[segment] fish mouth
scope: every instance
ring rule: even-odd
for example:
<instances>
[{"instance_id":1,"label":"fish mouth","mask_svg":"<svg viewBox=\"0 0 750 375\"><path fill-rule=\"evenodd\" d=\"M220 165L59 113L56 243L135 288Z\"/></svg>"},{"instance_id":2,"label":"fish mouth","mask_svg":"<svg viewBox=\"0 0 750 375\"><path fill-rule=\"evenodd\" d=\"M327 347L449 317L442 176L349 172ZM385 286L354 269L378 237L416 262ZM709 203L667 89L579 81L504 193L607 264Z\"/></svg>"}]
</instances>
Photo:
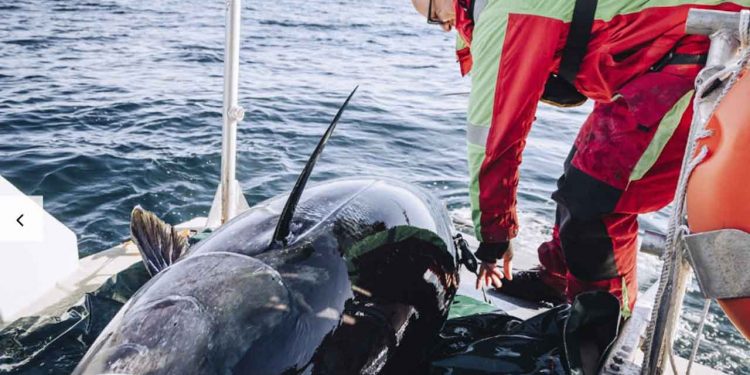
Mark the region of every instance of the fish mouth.
<instances>
[{"instance_id":1,"label":"fish mouth","mask_svg":"<svg viewBox=\"0 0 750 375\"><path fill-rule=\"evenodd\" d=\"M140 291L119 313L91 348L79 366L78 375L125 374L214 374L228 362L236 361L239 354L226 350L237 345L249 347L265 328L283 323L291 308L287 289L281 281L281 276L266 263L246 255L226 252L211 252L194 255L176 263L153 278L147 288ZM228 336L243 343L231 341Z\"/></svg>"},{"instance_id":2,"label":"fish mouth","mask_svg":"<svg viewBox=\"0 0 750 375\"><path fill-rule=\"evenodd\" d=\"M183 358L193 358L210 346L214 329L203 305L196 298L189 296L171 295L150 302L129 312L129 317L120 328L110 334L100 348L86 362L80 374L113 375L124 375L152 373L163 373L162 369L169 368L176 370L176 373L189 373L191 364Z\"/></svg>"}]
</instances>

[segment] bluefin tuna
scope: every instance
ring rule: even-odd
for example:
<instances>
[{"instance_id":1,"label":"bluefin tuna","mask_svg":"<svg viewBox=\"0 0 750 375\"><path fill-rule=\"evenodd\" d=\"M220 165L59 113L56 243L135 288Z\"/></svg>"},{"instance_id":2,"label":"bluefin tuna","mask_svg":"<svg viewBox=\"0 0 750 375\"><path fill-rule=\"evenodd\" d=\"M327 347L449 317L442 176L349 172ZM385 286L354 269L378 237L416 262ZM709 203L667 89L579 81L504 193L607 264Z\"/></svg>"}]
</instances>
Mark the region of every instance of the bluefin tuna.
<instances>
[{"instance_id":1,"label":"bluefin tuna","mask_svg":"<svg viewBox=\"0 0 750 375\"><path fill-rule=\"evenodd\" d=\"M297 374L412 373L423 369L428 352L447 316L448 309L458 287L458 252L453 240L450 218L443 204L414 185L383 178L350 178L330 181L305 189L310 172L349 100L345 101L322 139L289 196L276 197L252 207L189 249L183 237L150 213L136 207L130 229L153 277L125 304L92 346L73 374Z\"/></svg>"}]
</instances>

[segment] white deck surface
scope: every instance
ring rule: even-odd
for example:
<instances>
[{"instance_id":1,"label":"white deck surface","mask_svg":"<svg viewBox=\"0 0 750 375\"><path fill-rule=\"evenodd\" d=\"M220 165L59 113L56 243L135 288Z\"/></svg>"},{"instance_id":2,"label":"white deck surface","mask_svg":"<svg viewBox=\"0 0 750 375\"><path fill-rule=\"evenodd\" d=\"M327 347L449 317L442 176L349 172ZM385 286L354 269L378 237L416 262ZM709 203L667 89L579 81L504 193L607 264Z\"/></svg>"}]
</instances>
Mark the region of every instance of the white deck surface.
<instances>
[{"instance_id":1,"label":"white deck surface","mask_svg":"<svg viewBox=\"0 0 750 375\"><path fill-rule=\"evenodd\" d=\"M510 315L518 317L522 319L527 319L546 310L542 306L498 293L491 289L485 291L486 297L492 305L506 312ZM475 299L480 301L484 301L484 296L481 290L475 289L475 284L476 276L463 267L460 274L460 285L458 293ZM519 270L527 269L531 268L538 263L536 255L527 251L517 251L513 260L514 269ZM476 249L478 245L477 241L474 237L464 234L462 235L472 249Z\"/></svg>"},{"instance_id":2,"label":"white deck surface","mask_svg":"<svg viewBox=\"0 0 750 375\"><path fill-rule=\"evenodd\" d=\"M651 309L656 290L656 285L640 295L632 317L621 330L621 333L629 333L629 337L620 336L619 340L628 342L617 342L619 346L639 347L641 343L645 329L650 319ZM526 319L545 311L544 307L498 293L492 290L488 290L485 295L491 304L513 316ZM643 356L643 351L636 349L616 371L603 369L602 374L639 374ZM463 267L460 276L461 280L459 294L468 296L483 302L484 297L481 291L475 289L475 276ZM534 251L516 251L513 258L514 270L522 270L531 268L538 264L538 260ZM720 375L724 373L694 362L690 374L707 375ZM675 361L678 373L684 374L688 365L688 359L676 357ZM472 249L476 249L478 242L474 237L461 233ZM668 364L663 374L672 374L671 366Z\"/></svg>"},{"instance_id":3,"label":"white deck surface","mask_svg":"<svg viewBox=\"0 0 750 375\"><path fill-rule=\"evenodd\" d=\"M67 277L56 283L45 293L33 303L21 311L20 316L47 315L58 315L80 299L87 293L96 290L109 278L137 262L142 260L136 247L130 240L122 244L79 260L77 269ZM174 227L179 230L185 229L196 230L203 228L207 218L199 217L178 225Z\"/></svg>"},{"instance_id":4,"label":"white deck surface","mask_svg":"<svg viewBox=\"0 0 750 375\"><path fill-rule=\"evenodd\" d=\"M138 250L131 241L125 243L99 253L80 259L77 271L56 285L22 313L21 316L42 315L59 315L68 307L78 301L85 293L94 291L110 277L141 260ZM489 290L485 293L490 303L511 315L526 319L544 311L544 307L517 299ZM475 276L463 268L460 275L461 283L458 293L482 301L484 297L481 291L474 288ZM536 253L528 251L516 251L514 258L514 269L521 270L530 268L537 264ZM637 374L643 354L637 349L619 371L605 371L606 374ZM176 226L180 229L193 229L202 227L206 218L198 218ZM723 373L698 364L693 364L692 374L721 374ZM676 358L677 367L683 374L687 365L687 359ZM476 239L469 235L462 234L473 250L478 246ZM640 341L642 328L633 326L623 328L635 331L636 341ZM650 308L644 310L642 318L650 315ZM672 373L670 369L665 369L665 373ZM639 326L646 323L641 319ZM628 321L635 323L638 319Z\"/></svg>"},{"instance_id":5,"label":"white deck surface","mask_svg":"<svg viewBox=\"0 0 750 375\"><path fill-rule=\"evenodd\" d=\"M79 261L77 270L72 275L57 283L41 297L29 306L22 312L21 316L46 315L58 315L83 297L85 293L92 292L102 285L107 279L137 262L141 261L140 255L135 245L131 241L112 248L81 259Z\"/></svg>"},{"instance_id":6,"label":"white deck surface","mask_svg":"<svg viewBox=\"0 0 750 375\"><path fill-rule=\"evenodd\" d=\"M75 234L63 224L43 209L40 199L33 199L27 196L7 180L0 175L0 327L24 315L29 305L42 296L58 281L75 272L78 259L77 239Z\"/></svg>"}]
</instances>

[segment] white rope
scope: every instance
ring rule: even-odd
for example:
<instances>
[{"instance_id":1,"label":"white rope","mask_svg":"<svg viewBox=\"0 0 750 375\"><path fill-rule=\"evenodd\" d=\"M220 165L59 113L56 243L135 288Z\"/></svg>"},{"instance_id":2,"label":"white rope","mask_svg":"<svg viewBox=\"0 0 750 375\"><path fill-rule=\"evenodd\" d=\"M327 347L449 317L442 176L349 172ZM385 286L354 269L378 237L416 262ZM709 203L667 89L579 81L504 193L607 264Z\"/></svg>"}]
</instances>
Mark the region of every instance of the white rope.
<instances>
[{"instance_id":1,"label":"white rope","mask_svg":"<svg viewBox=\"0 0 750 375\"><path fill-rule=\"evenodd\" d=\"M699 105L700 101L697 94L694 103L694 112L686 152L684 156L677 188L675 204L668 229L665 251L662 258L664 262L663 265L651 318L651 323L648 327L647 332L646 348L650 348L656 334L656 323L661 314L663 298L669 286L673 284L672 275L672 267L677 267L682 259L679 247L682 230L678 230L684 226L683 216L687 181L694 165L692 156L695 152L698 130L704 128L700 121ZM650 356L647 350L644 357L643 373L647 372L650 366ZM668 347L667 352L671 364L673 361L671 351Z\"/></svg>"},{"instance_id":2,"label":"white rope","mask_svg":"<svg viewBox=\"0 0 750 375\"><path fill-rule=\"evenodd\" d=\"M698 154L689 162L688 167L687 169L689 174L687 175L689 176L695 168L698 165L704 160L708 153L708 147L704 145L705 146L702 146ZM685 226L683 227L686 229L683 234L689 234L689 229Z\"/></svg>"},{"instance_id":3,"label":"white rope","mask_svg":"<svg viewBox=\"0 0 750 375\"><path fill-rule=\"evenodd\" d=\"M743 53L736 63L714 74L701 85L695 94L693 119L676 192L675 207L670 220L664 254L662 258L664 262L659 280L659 284L645 343L647 350L644 357L642 372L646 373L650 367L650 351L657 328L656 323L664 311L672 306L661 307L666 291L673 285L676 280L672 280L674 267L679 267L684 260L683 249L681 241L682 233L678 228L684 227L686 223L685 212L685 197L689 178L693 170L707 155L707 148L703 147L698 155L694 158L698 140L710 134L701 121L700 106L704 92L715 79L730 77L722 91L716 99L706 120L712 117L718 105L739 79L740 74L750 60L750 48L744 48ZM745 10L740 15L740 35L742 46L747 45L750 40L750 11ZM663 336L669 346L666 353L671 357L671 337ZM665 334L674 334L666 330L674 328L664 326Z\"/></svg>"},{"instance_id":4,"label":"white rope","mask_svg":"<svg viewBox=\"0 0 750 375\"><path fill-rule=\"evenodd\" d=\"M704 329L705 323L707 319L712 299L707 299L704 304L702 316L696 335L691 354L686 371L686 375L688 375L691 373L691 369L697 354L700 344L702 336L702 333Z\"/></svg>"},{"instance_id":5,"label":"white rope","mask_svg":"<svg viewBox=\"0 0 750 375\"><path fill-rule=\"evenodd\" d=\"M750 40L750 10L744 9L740 11L739 36L741 44L741 48L745 48Z\"/></svg>"},{"instance_id":6,"label":"white rope","mask_svg":"<svg viewBox=\"0 0 750 375\"><path fill-rule=\"evenodd\" d=\"M712 130L708 129L700 129L697 135L697 139L702 139L707 138L713 135L714 133Z\"/></svg>"}]
</instances>

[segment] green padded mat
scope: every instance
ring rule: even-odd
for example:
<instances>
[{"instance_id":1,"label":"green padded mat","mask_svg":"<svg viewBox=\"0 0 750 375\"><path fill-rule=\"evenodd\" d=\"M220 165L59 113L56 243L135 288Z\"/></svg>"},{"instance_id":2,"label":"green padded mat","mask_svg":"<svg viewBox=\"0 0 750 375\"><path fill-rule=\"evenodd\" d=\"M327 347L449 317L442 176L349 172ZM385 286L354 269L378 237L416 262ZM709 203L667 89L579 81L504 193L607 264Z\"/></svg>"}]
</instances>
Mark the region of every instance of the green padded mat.
<instances>
[{"instance_id":1,"label":"green padded mat","mask_svg":"<svg viewBox=\"0 0 750 375\"><path fill-rule=\"evenodd\" d=\"M470 297L461 295L457 295L451 305L449 312L448 319L460 318L471 315L491 313L492 312L500 311L497 307Z\"/></svg>"}]
</instances>

